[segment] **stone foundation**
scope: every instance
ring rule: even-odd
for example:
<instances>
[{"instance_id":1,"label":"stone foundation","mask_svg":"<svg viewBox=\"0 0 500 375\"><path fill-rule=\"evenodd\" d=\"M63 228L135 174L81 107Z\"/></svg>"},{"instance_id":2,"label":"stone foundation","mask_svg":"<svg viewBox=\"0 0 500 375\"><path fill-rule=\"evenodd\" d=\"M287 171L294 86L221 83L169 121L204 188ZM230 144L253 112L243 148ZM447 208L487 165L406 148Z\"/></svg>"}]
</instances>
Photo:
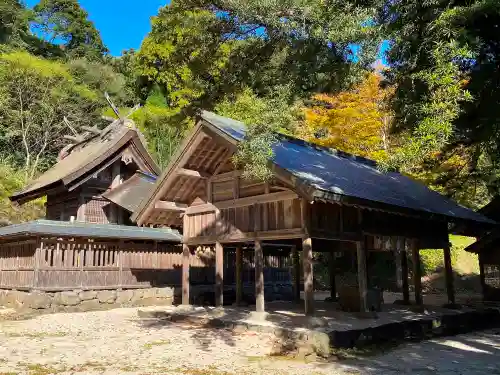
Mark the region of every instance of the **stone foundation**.
<instances>
[{"instance_id":1,"label":"stone foundation","mask_svg":"<svg viewBox=\"0 0 500 375\"><path fill-rule=\"evenodd\" d=\"M0 290L0 306L11 308L22 311L57 312L72 312L100 310L122 307L172 305L174 298L174 288L166 287L161 288L132 289L126 290L79 290L55 292L46 292L36 291L28 292L12 290Z\"/></svg>"}]
</instances>

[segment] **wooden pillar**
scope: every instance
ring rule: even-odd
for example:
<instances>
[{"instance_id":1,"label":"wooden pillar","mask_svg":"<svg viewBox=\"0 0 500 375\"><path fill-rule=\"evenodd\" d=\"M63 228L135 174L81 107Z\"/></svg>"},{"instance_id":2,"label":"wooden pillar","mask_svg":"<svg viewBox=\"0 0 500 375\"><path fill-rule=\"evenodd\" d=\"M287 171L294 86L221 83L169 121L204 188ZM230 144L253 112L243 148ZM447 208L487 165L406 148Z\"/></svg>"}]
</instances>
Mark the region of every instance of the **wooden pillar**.
<instances>
[{"instance_id":1,"label":"wooden pillar","mask_svg":"<svg viewBox=\"0 0 500 375\"><path fill-rule=\"evenodd\" d=\"M306 315L312 315L314 312L314 296L313 273L312 239L308 237L303 239L302 248L302 255L304 278L304 290L305 312Z\"/></svg>"},{"instance_id":2,"label":"wooden pillar","mask_svg":"<svg viewBox=\"0 0 500 375\"><path fill-rule=\"evenodd\" d=\"M481 253L479 253L478 256L479 265L480 277L480 282L482 290L483 299L485 300L486 298L486 292L487 288L485 274L485 270L483 257Z\"/></svg>"},{"instance_id":3,"label":"wooden pillar","mask_svg":"<svg viewBox=\"0 0 500 375\"><path fill-rule=\"evenodd\" d=\"M448 303L453 304L456 302L455 298L454 279L452 265L450 243L443 249L444 257L445 275L448 300Z\"/></svg>"},{"instance_id":4,"label":"wooden pillar","mask_svg":"<svg viewBox=\"0 0 500 375\"><path fill-rule=\"evenodd\" d=\"M418 306L423 304L422 290L421 283L421 270L419 250L418 245L416 240L411 240L411 245L413 268L413 278L414 286L415 302Z\"/></svg>"},{"instance_id":5,"label":"wooden pillar","mask_svg":"<svg viewBox=\"0 0 500 375\"><path fill-rule=\"evenodd\" d=\"M399 237L398 240L401 256L402 289L403 296L403 300L405 304L410 304L409 282L408 281L408 256L406 250L405 244L405 240L403 237Z\"/></svg>"},{"instance_id":6,"label":"wooden pillar","mask_svg":"<svg viewBox=\"0 0 500 375\"><path fill-rule=\"evenodd\" d=\"M330 291L330 298L333 302L337 300L336 281L336 272L335 253L337 249L338 245L338 244L335 243L330 253L329 266Z\"/></svg>"},{"instance_id":7,"label":"wooden pillar","mask_svg":"<svg viewBox=\"0 0 500 375\"><path fill-rule=\"evenodd\" d=\"M261 241L257 240L255 242L255 286L256 308L256 312L264 312L265 310L264 282L264 273L263 275L264 262L263 251Z\"/></svg>"},{"instance_id":8,"label":"wooden pillar","mask_svg":"<svg viewBox=\"0 0 500 375\"><path fill-rule=\"evenodd\" d=\"M368 312L368 286L366 256L366 250L364 241L356 241L357 255L357 261L358 281L360 305L361 312Z\"/></svg>"},{"instance_id":9,"label":"wooden pillar","mask_svg":"<svg viewBox=\"0 0 500 375\"><path fill-rule=\"evenodd\" d=\"M215 246L216 270L215 296L215 305L218 307L223 305L223 251L223 247L220 242L216 242Z\"/></svg>"},{"instance_id":10,"label":"wooden pillar","mask_svg":"<svg viewBox=\"0 0 500 375\"><path fill-rule=\"evenodd\" d=\"M183 244L183 252L182 275L182 305L190 305L190 280L189 276L190 268L190 250L189 245Z\"/></svg>"},{"instance_id":11,"label":"wooden pillar","mask_svg":"<svg viewBox=\"0 0 500 375\"><path fill-rule=\"evenodd\" d=\"M403 283L402 260L402 247L400 242L401 238L392 236L391 239L391 248L394 254L395 264L396 287L399 293L403 290Z\"/></svg>"},{"instance_id":12,"label":"wooden pillar","mask_svg":"<svg viewBox=\"0 0 500 375\"><path fill-rule=\"evenodd\" d=\"M242 301L243 291L242 286L243 276L242 272L243 266L243 258L242 247L243 246L239 245L236 248L236 270L235 274L236 282L236 305L240 305Z\"/></svg>"},{"instance_id":13,"label":"wooden pillar","mask_svg":"<svg viewBox=\"0 0 500 375\"><path fill-rule=\"evenodd\" d=\"M292 250L294 273L294 298L295 302L300 302L300 287L301 275L300 260L299 253L296 245L292 246Z\"/></svg>"}]
</instances>

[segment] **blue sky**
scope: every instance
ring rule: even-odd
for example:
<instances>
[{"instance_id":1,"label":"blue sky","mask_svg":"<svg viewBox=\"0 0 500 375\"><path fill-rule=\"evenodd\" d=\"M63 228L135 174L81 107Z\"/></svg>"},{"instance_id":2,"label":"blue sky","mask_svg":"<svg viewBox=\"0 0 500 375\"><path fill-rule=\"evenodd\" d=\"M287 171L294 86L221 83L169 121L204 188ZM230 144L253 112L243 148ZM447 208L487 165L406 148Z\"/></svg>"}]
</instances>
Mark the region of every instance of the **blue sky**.
<instances>
[{"instance_id":1,"label":"blue sky","mask_svg":"<svg viewBox=\"0 0 500 375\"><path fill-rule=\"evenodd\" d=\"M138 49L144 37L150 30L150 18L158 14L158 8L165 5L169 2L166 0L144 0L140 1L128 0L80 0L80 4L89 14L89 18L93 21L100 32L104 42L109 49L112 55L119 56L123 50L130 48ZM33 6L38 3L38 0L26 0L27 6Z\"/></svg>"}]
</instances>

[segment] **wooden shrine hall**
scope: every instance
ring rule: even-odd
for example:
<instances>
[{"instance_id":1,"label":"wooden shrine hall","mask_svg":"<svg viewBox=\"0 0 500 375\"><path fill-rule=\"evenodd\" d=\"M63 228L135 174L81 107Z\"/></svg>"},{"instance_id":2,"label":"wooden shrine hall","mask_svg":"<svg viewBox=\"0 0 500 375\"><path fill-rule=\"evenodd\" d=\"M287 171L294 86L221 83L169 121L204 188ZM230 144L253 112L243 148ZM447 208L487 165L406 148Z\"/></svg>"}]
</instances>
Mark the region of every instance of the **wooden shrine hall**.
<instances>
[{"instance_id":1,"label":"wooden shrine hall","mask_svg":"<svg viewBox=\"0 0 500 375\"><path fill-rule=\"evenodd\" d=\"M239 144L245 137L245 127L242 123L207 112L202 112L196 126L172 159L171 163L130 218L141 226L162 225L183 228L182 302L188 305L190 288L189 265L195 246L215 246L216 270L216 305L222 305L224 277L223 272L224 248L237 248L235 269L237 277L241 274L242 247L252 248L255 253L255 291L257 311L265 311L264 299L263 248L269 244L286 244L294 250L296 276L303 272L305 313L314 313L313 252L352 251L357 255L357 281L361 310L368 311L367 253L374 251L395 251L399 256L398 265L405 302L409 302L407 250L411 253L416 304L423 304L420 280L420 268L419 249L444 249L449 303L455 303L448 234L450 222L489 226L496 224L492 220L461 206L420 184L398 173L380 171L372 161L282 135L273 146L273 157L270 164L274 177L267 182L252 181L243 178L242 171L235 168L231 159ZM241 282L237 290L237 301L241 301ZM299 270L299 250L302 258L303 270Z\"/></svg>"}]
</instances>

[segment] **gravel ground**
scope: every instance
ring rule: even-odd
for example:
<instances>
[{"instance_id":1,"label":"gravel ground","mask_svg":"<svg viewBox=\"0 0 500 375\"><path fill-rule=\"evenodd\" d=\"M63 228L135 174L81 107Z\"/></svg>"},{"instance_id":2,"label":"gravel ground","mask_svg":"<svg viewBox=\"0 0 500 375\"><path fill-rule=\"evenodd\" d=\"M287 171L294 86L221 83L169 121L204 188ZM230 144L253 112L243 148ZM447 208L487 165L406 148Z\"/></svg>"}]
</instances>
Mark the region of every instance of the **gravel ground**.
<instances>
[{"instance_id":1,"label":"gravel ground","mask_svg":"<svg viewBox=\"0 0 500 375\"><path fill-rule=\"evenodd\" d=\"M273 346L273 340L269 335L250 333L234 334L226 330L208 329L138 318L137 309L118 309L100 312L46 315L23 321L0 321L0 375L15 374L45 375L52 374L174 374L197 375L260 374L337 374L388 375L404 373L421 374L500 374L500 335L494 331L490 331L406 345L388 353L338 362L325 362L307 363L296 360L268 356Z\"/></svg>"}]
</instances>

